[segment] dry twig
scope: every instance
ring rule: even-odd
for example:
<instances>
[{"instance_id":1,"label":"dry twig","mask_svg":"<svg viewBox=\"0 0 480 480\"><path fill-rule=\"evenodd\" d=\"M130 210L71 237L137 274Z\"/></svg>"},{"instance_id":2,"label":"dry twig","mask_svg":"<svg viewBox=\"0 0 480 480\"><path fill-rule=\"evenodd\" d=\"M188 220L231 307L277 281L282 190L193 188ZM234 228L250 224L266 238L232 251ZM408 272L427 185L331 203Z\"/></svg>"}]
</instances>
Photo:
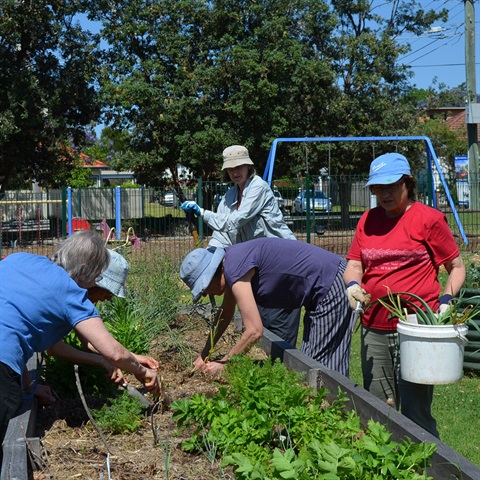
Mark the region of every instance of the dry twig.
<instances>
[{"instance_id":1,"label":"dry twig","mask_svg":"<svg viewBox=\"0 0 480 480\"><path fill-rule=\"evenodd\" d=\"M78 365L75 363L74 368L76 380L76 384L82 403L87 414L92 424L96 430L99 435L109 454L113 454L107 442L105 437L100 429L94 420L89 408L88 407L86 401L81 384L78 371Z\"/></svg>"}]
</instances>

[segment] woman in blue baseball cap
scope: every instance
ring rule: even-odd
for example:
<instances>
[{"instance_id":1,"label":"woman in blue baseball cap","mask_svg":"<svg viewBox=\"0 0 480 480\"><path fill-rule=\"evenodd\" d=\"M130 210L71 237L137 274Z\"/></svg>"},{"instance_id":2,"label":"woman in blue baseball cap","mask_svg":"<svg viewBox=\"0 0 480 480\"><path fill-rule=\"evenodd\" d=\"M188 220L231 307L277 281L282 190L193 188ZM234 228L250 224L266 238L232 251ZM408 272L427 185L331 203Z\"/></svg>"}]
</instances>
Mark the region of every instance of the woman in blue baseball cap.
<instances>
[{"instance_id":1,"label":"woman in blue baseball cap","mask_svg":"<svg viewBox=\"0 0 480 480\"><path fill-rule=\"evenodd\" d=\"M394 292L410 292L424 299L432 308L445 311L451 298L458 294L465 280L465 268L461 259L459 250L444 214L415 200L415 183L408 160L397 152L380 155L371 163L369 178L366 185L376 197L378 206L365 213L359 221L354 238L347 255L348 264L344 275L350 306L355 309L357 302L366 303L368 294L372 301L387 294L387 288ZM402 413L434 435L439 436L435 420L431 413L434 386L410 383L400 378L397 354L397 319L389 319L387 310L377 303L365 311L362 317L361 352L364 387L389 404L401 409ZM439 266L444 266L449 275L443 294L438 279Z\"/></svg>"}]
</instances>

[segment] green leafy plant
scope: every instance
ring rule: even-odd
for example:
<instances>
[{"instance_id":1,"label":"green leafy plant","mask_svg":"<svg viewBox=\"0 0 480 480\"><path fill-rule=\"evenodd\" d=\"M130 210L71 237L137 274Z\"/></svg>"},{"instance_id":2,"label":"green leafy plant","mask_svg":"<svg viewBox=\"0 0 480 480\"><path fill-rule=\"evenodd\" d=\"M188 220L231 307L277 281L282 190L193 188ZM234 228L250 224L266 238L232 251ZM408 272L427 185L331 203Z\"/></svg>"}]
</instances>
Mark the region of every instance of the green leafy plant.
<instances>
[{"instance_id":1,"label":"green leafy plant","mask_svg":"<svg viewBox=\"0 0 480 480\"><path fill-rule=\"evenodd\" d=\"M471 261L466 268L466 276L465 285L472 289L476 289L480 288L480 263Z\"/></svg>"},{"instance_id":2,"label":"green leafy plant","mask_svg":"<svg viewBox=\"0 0 480 480\"><path fill-rule=\"evenodd\" d=\"M161 334L169 332L178 312L182 291L178 271L172 259L164 255L160 257L154 257L148 261L143 259L138 259L134 262L131 262L129 274L127 278L127 298L136 306L140 307L143 319L142 328L151 342Z\"/></svg>"},{"instance_id":3,"label":"green leafy plant","mask_svg":"<svg viewBox=\"0 0 480 480\"><path fill-rule=\"evenodd\" d=\"M134 432L142 426L142 419L144 410L139 400L131 397L124 391L99 410L93 411L92 414L99 427L105 431L114 434L130 433Z\"/></svg>"},{"instance_id":4,"label":"green leafy plant","mask_svg":"<svg viewBox=\"0 0 480 480\"><path fill-rule=\"evenodd\" d=\"M115 297L109 302L103 302L99 307L99 312L107 328L110 332L124 347L133 352L139 354L144 354L148 353L151 339L147 331L143 326L145 322L141 309L136 307L132 302L122 298Z\"/></svg>"},{"instance_id":5,"label":"green leafy plant","mask_svg":"<svg viewBox=\"0 0 480 480\"><path fill-rule=\"evenodd\" d=\"M60 397L70 398L77 397L78 393L75 381L74 368L74 363L46 355L45 360L44 376L46 384L50 385ZM91 395L96 395L102 397L107 397L113 395L117 389L107 377L104 368L88 365L79 365L79 374L82 381L82 386L85 393ZM83 350L84 348L74 331L71 331L64 340L68 344L78 349Z\"/></svg>"},{"instance_id":6,"label":"green leafy plant","mask_svg":"<svg viewBox=\"0 0 480 480\"><path fill-rule=\"evenodd\" d=\"M378 302L389 311L391 317L408 322L408 315L413 313L416 314L418 323L428 325L455 325L469 323L472 318L480 313L480 303L475 303L475 300L480 299L480 296L476 297L470 297L467 303L461 296L450 301L449 306L446 311L442 313L438 313L431 308L422 298L410 292L392 292L389 288L387 295L379 298L370 305L371 306ZM413 300L418 302L416 304Z\"/></svg>"},{"instance_id":7,"label":"green leafy plant","mask_svg":"<svg viewBox=\"0 0 480 480\"><path fill-rule=\"evenodd\" d=\"M236 479L289 479L308 480L313 478L336 479L432 479L426 475L426 469L437 444L415 444L407 438L400 443L391 440L391 435L383 425L370 420L366 427L361 424L359 416L352 410L345 410L346 396L339 390L336 400L330 404L326 400L326 390L315 391L303 383L302 375L286 368L280 361L260 363L243 354L228 361L225 372L226 385L219 385L219 393L209 399L200 394L174 402L171 407L179 428L190 430L192 436L182 444L183 450L219 456L223 467L233 467Z\"/></svg>"}]
</instances>

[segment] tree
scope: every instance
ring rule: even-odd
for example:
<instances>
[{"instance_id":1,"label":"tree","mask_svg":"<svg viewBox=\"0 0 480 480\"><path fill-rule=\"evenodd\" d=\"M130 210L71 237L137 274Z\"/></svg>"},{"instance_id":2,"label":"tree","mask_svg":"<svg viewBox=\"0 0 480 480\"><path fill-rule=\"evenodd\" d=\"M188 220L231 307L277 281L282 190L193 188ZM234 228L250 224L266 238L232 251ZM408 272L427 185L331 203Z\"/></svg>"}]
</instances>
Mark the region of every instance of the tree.
<instances>
[{"instance_id":1,"label":"tree","mask_svg":"<svg viewBox=\"0 0 480 480\"><path fill-rule=\"evenodd\" d=\"M324 1L286 0L247 2L238 0L203 2L191 0L158 2L152 3L139 0L115 1L115 8L99 6L96 17L104 23L103 37L111 46L105 57L105 76L102 81L105 101L110 107L105 116L114 128L127 129L131 132L132 161L126 166L135 170L141 182L157 182L166 168L176 173L178 162L187 165L197 175L206 178L218 175L222 150L230 144L246 144L259 170L263 166L272 140L277 136L311 134L329 121L328 104L336 95L329 50L333 47L330 39L335 23Z\"/></svg>"},{"instance_id":2,"label":"tree","mask_svg":"<svg viewBox=\"0 0 480 480\"><path fill-rule=\"evenodd\" d=\"M222 148L233 143L242 143L248 147L259 171L263 166L272 141L275 137L394 135L407 134L417 122L415 104L409 95L408 66L400 64L399 57L409 50L396 41L402 32L420 33L439 18L445 19L448 12L423 11L415 1L395 1L387 3L341 0L331 2L332 7L320 0L261 0L254 2L239 0L217 0L210 2L190 0L155 2L118 0L94 6L96 18L103 23L102 37L109 45L102 82L105 102L110 106L105 118L114 127L130 131L132 150L125 165L135 170L141 182L158 182L167 166L174 173L179 162L187 166L198 176L208 178L218 174ZM371 159L371 146L350 144L337 146L332 155L332 165L341 173L365 171ZM303 166L303 151L292 145L279 150L276 175L301 173ZM310 164L313 170L321 169L326 147L316 146L317 153Z\"/></svg>"},{"instance_id":3,"label":"tree","mask_svg":"<svg viewBox=\"0 0 480 480\"><path fill-rule=\"evenodd\" d=\"M408 95L411 89L408 80L411 75L408 65L401 64L399 58L410 50L410 46L398 44L398 36L403 33L420 34L430 27L432 23L440 19L446 20L448 13L446 9L437 12L433 10L425 11L420 4L414 0L373 1L333 0L332 7L339 20L339 27L336 33L336 53L335 68L339 85L342 89L341 100L333 106L339 121L333 127L337 136L384 136L409 135L417 122L416 103L412 97ZM372 158L371 146L366 144L350 144L338 150L338 154L349 160L334 159L344 173L352 173L356 171L368 171L368 166ZM377 150L392 148L387 144L383 145L377 144Z\"/></svg>"},{"instance_id":4,"label":"tree","mask_svg":"<svg viewBox=\"0 0 480 480\"><path fill-rule=\"evenodd\" d=\"M84 31L73 20L77 11L77 2L66 0L24 2L11 0L0 3L0 189L15 188L35 179L41 185L59 186L63 184L63 178L59 174L59 162L63 162L60 169L66 173L75 168L75 161L68 140L78 144L78 140L83 137L83 126L98 118L100 110L95 89L92 82L98 65L98 56L95 51L98 41L94 35Z\"/></svg>"}]
</instances>

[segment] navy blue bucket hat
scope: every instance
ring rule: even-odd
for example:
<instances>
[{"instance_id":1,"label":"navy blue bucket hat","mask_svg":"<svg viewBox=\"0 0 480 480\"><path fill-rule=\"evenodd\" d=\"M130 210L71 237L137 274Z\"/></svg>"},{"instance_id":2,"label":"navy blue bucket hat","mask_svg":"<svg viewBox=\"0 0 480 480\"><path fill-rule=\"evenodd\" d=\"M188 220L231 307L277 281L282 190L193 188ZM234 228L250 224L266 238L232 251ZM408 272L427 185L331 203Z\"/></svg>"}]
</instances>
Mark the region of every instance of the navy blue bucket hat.
<instances>
[{"instance_id":1,"label":"navy blue bucket hat","mask_svg":"<svg viewBox=\"0 0 480 480\"><path fill-rule=\"evenodd\" d=\"M182 263L180 270L180 276L190 289L193 296L194 304L198 301L212 280L217 270L225 255L225 249L219 248L213 250L201 248L197 248L188 254Z\"/></svg>"}]
</instances>

